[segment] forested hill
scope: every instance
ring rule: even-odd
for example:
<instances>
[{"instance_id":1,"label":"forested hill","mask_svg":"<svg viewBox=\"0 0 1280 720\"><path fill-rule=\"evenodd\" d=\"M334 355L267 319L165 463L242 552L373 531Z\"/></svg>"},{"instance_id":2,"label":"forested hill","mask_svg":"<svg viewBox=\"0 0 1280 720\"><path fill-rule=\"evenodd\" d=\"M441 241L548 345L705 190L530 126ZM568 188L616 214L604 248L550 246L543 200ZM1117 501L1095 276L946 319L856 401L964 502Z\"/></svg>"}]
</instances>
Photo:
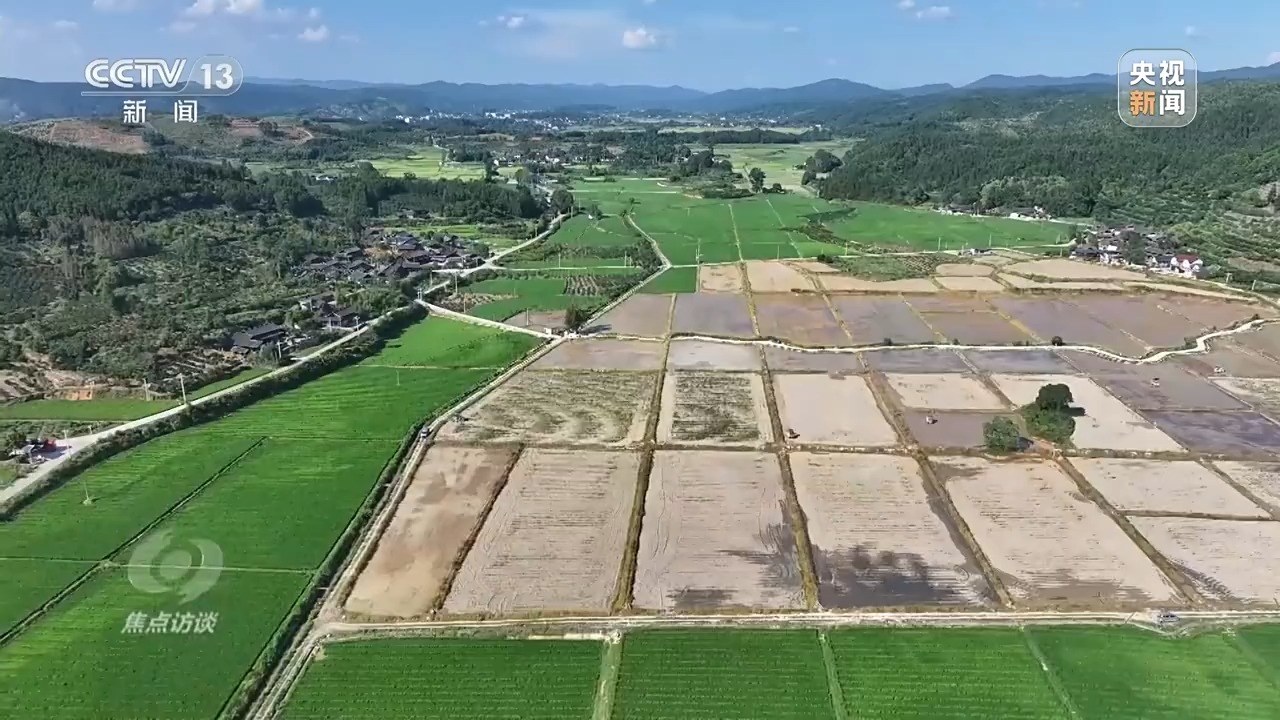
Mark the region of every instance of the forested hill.
<instances>
[{"instance_id":1,"label":"forested hill","mask_svg":"<svg viewBox=\"0 0 1280 720\"><path fill-rule=\"evenodd\" d=\"M26 212L41 216L87 216L105 220L130 219L153 219L169 212L218 205L227 195L248 191L248 184L239 170L227 167L58 146L6 133L0 134L0 216L18 215Z\"/></svg>"},{"instance_id":2,"label":"forested hill","mask_svg":"<svg viewBox=\"0 0 1280 720\"><path fill-rule=\"evenodd\" d=\"M1280 261L1280 117L1280 84L1241 82L1202 87L1198 115L1189 127L1178 129L1137 129L1122 125L1116 114L1114 93L1006 93L942 102L930 97L830 115L828 121L864 138L846 155L844 164L820 185L824 197L922 203L978 204L985 208L1042 206L1055 215L1130 221L1174 230L1194 247L1218 259L1238 257Z\"/></svg>"}]
</instances>

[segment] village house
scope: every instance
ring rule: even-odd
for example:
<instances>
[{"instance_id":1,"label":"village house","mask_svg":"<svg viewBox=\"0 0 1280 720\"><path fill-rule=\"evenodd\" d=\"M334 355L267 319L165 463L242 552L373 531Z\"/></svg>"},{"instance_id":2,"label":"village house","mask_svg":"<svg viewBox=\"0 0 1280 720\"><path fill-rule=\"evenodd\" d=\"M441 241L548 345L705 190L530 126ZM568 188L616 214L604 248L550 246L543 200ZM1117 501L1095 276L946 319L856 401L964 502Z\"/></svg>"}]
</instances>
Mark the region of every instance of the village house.
<instances>
[{"instance_id":1,"label":"village house","mask_svg":"<svg viewBox=\"0 0 1280 720\"><path fill-rule=\"evenodd\" d=\"M314 312L318 312L335 303L336 297L333 292L327 292L314 295L299 301L299 304L302 309Z\"/></svg>"},{"instance_id":2,"label":"village house","mask_svg":"<svg viewBox=\"0 0 1280 720\"><path fill-rule=\"evenodd\" d=\"M1185 254L1181 254L1170 257L1169 264L1170 269L1174 270L1190 277L1198 276L1203 268L1203 263L1202 259L1195 255Z\"/></svg>"},{"instance_id":3,"label":"village house","mask_svg":"<svg viewBox=\"0 0 1280 720\"><path fill-rule=\"evenodd\" d=\"M322 327L329 329L342 328L351 328L359 325L361 319L357 311L351 308L334 306L324 308L316 315L316 319Z\"/></svg>"},{"instance_id":4,"label":"village house","mask_svg":"<svg viewBox=\"0 0 1280 720\"><path fill-rule=\"evenodd\" d=\"M242 356L275 349L286 339L287 333L286 328L274 323L270 323L233 334L231 340L231 352Z\"/></svg>"}]
</instances>

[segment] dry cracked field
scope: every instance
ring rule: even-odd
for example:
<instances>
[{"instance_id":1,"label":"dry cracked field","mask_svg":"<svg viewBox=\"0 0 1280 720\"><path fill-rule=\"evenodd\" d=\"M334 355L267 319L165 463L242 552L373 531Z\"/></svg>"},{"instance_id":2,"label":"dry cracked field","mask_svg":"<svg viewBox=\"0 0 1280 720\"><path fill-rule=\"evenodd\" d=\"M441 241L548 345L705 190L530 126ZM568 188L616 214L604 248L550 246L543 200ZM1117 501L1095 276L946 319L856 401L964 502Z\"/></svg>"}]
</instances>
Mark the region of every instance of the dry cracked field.
<instances>
[{"instance_id":1,"label":"dry cracked field","mask_svg":"<svg viewBox=\"0 0 1280 720\"><path fill-rule=\"evenodd\" d=\"M906 342L1046 345L1051 336L1133 356L1268 312L1220 298L1177 295L969 293L857 294L824 291L831 274L770 270L768 263L702 268L698 294L634 296L609 312L592 337L565 341L442 426L344 603L352 621L583 613L678 613L951 608L1063 609L1242 608L1280 600L1280 324L1213 341L1208 352L1149 364L1119 363L1089 352L1049 347L992 349L900 348L838 354L670 334L702 334L724 338L785 337L797 345L836 346ZM984 455L983 425L999 415L1023 424L1017 411L1050 382L1068 385L1079 412L1072 442L1055 454L1035 450L1012 460Z\"/></svg>"}]
</instances>

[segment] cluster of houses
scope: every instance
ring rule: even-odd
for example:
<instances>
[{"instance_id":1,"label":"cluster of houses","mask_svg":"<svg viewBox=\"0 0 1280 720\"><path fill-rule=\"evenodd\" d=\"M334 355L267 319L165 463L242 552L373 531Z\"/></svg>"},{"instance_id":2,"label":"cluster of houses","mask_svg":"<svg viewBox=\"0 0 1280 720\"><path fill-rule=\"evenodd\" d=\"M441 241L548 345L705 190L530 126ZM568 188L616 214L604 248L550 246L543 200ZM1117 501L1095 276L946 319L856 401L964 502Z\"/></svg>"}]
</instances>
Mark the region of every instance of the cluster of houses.
<instances>
[{"instance_id":1,"label":"cluster of houses","mask_svg":"<svg viewBox=\"0 0 1280 720\"><path fill-rule=\"evenodd\" d=\"M1108 265L1135 266L1161 273L1171 274L1193 278L1199 276L1204 266L1203 260L1194 254L1178 253L1176 240L1164 232L1145 232L1132 225L1100 228L1091 231L1087 239L1078 242L1071 252L1072 257ZM1142 263L1136 262L1141 257Z\"/></svg>"},{"instance_id":2,"label":"cluster of houses","mask_svg":"<svg viewBox=\"0 0 1280 720\"><path fill-rule=\"evenodd\" d=\"M394 282L424 271L460 270L475 267L484 263L484 257L473 249L469 241L457 235L436 233L424 241L405 232L392 236L379 236L372 239L385 245L390 252L372 253L368 247L352 246L327 257L313 253L303 256L301 269L302 273L333 281L345 281L362 285L377 282Z\"/></svg>"},{"instance_id":3,"label":"cluster of houses","mask_svg":"<svg viewBox=\"0 0 1280 720\"><path fill-rule=\"evenodd\" d=\"M991 210L984 210L974 203L969 205L953 203L949 205L936 208L937 212L948 215L984 216L1007 217L1011 219L1035 221L1052 220L1053 216L1040 206L1010 208L998 208Z\"/></svg>"}]
</instances>

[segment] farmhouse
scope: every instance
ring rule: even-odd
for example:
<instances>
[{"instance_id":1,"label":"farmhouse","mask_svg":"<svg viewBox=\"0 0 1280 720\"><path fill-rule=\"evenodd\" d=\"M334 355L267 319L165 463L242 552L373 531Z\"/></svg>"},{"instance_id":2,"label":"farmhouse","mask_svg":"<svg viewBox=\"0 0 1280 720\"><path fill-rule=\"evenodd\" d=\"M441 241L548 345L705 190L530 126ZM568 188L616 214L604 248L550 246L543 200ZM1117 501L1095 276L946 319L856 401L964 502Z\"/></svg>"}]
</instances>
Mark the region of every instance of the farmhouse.
<instances>
[{"instance_id":1,"label":"farmhouse","mask_svg":"<svg viewBox=\"0 0 1280 720\"><path fill-rule=\"evenodd\" d=\"M324 327L329 329L342 328L350 328L359 325L361 318L356 310L348 307L341 307L333 306L322 309L316 316L317 321Z\"/></svg>"},{"instance_id":2,"label":"farmhouse","mask_svg":"<svg viewBox=\"0 0 1280 720\"><path fill-rule=\"evenodd\" d=\"M299 301L299 304L302 309L315 312L320 311L335 303L336 297L333 292L327 292L311 296Z\"/></svg>"},{"instance_id":3,"label":"farmhouse","mask_svg":"<svg viewBox=\"0 0 1280 720\"><path fill-rule=\"evenodd\" d=\"M270 323L244 331L235 333L231 340L232 344L231 352L240 355L246 355L277 347L286 338L287 332L285 328L277 324Z\"/></svg>"}]
</instances>

